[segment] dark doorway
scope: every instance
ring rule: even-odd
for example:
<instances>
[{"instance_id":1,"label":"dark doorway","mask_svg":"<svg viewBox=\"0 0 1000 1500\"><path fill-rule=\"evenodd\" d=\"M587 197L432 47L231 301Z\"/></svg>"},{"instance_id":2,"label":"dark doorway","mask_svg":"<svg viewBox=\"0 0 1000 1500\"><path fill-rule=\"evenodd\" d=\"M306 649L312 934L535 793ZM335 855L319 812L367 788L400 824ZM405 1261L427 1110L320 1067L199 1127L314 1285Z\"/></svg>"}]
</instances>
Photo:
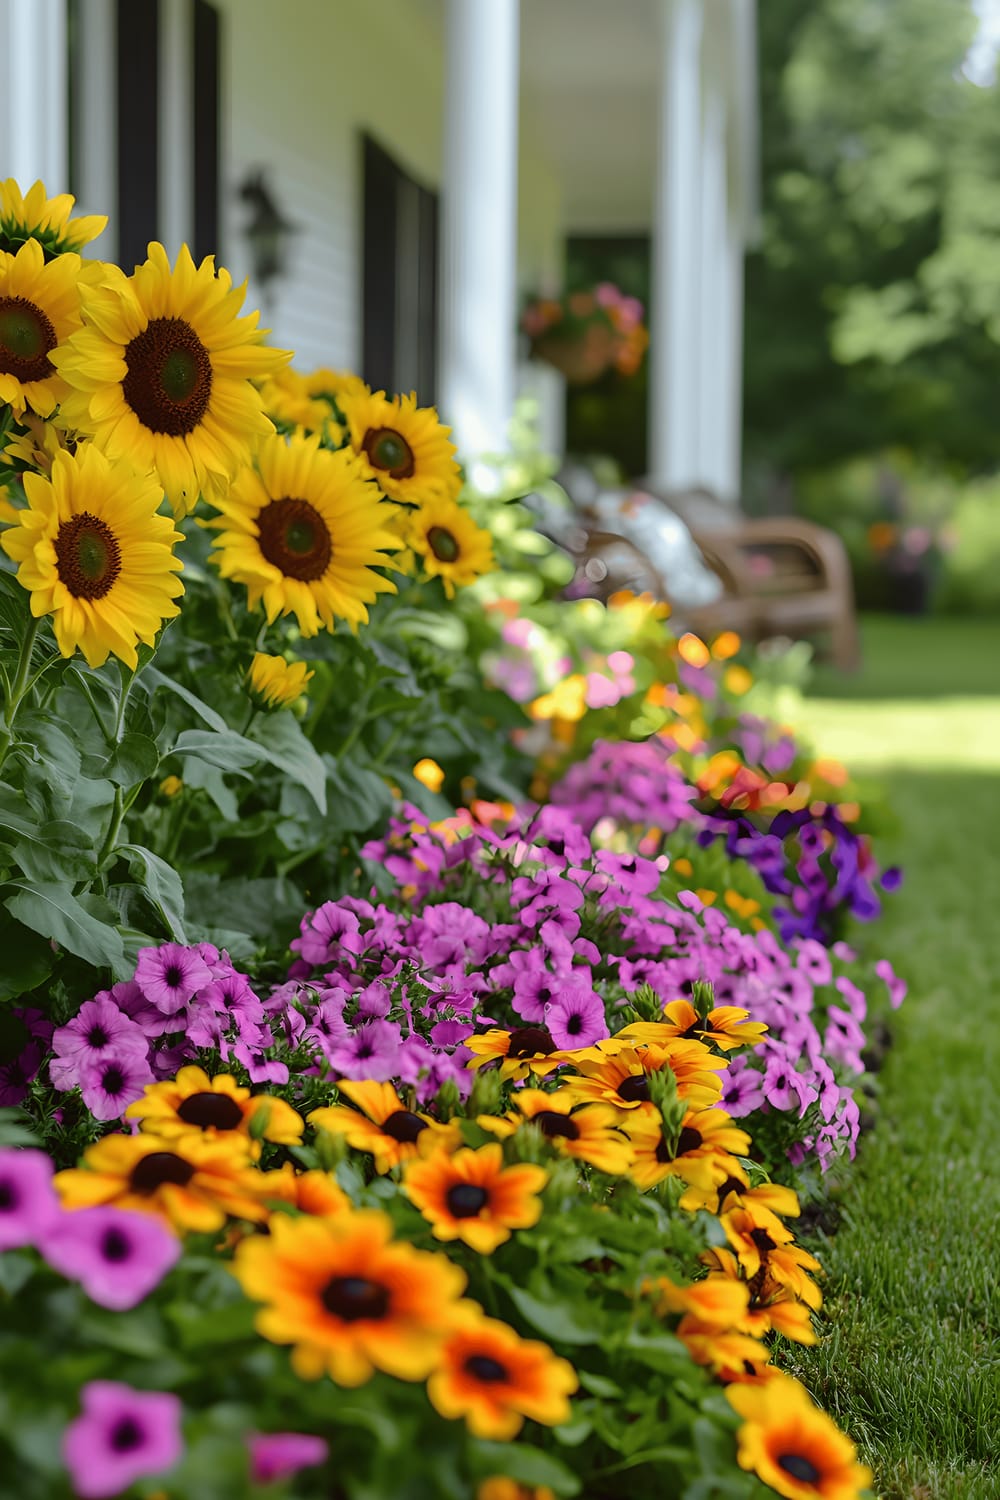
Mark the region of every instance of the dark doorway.
<instances>
[{"instance_id":1,"label":"dark doorway","mask_svg":"<svg viewBox=\"0 0 1000 1500\"><path fill-rule=\"evenodd\" d=\"M415 181L371 136L363 136L363 377L373 388L408 393L415 389L421 405L434 404L437 345L437 280L438 194Z\"/></svg>"}]
</instances>

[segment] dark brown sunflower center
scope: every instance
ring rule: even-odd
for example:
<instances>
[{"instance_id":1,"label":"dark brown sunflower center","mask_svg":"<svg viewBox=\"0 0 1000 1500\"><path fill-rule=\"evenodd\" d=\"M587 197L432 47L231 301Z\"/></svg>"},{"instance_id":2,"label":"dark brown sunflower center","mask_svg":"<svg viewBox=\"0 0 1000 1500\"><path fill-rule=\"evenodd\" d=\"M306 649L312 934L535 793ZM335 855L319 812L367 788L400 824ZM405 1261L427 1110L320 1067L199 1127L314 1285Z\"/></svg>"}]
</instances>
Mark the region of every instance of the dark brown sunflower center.
<instances>
[{"instance_id":1,"label":"dark brown sunflower center","mask_svg":"<svg viewBox=\"0 0 1000 1500\"><path fill-rule=\"evenodd\" d=\"M367 429L361 446L373 467L387 473L394 479L409 478L415 471L415 462L413 452L406 440L395 430L388 428Z\"/></svg>"},{"instance_id":2,"label":"dark brown sunflower center","mask_svg":"<svg viewBox=\"0 0 1000 1500\"><path fill-rule=\"evenodd\" d=\"M212 389L212 368L208 351L189 324L180 318L158 318L150 321L145 330L130 341L123 354L127 372L121 384L124 398L143 426L154 432L180 437L194 431L206 413Z\"/></svg>"},{"instance_id":3,"label":"dark brown sunflower center","mask_svg":"<svg viewBox=\"0 0 1000 1500\"><path fill-rule=\"evenodd\" d=\"M753 1242L759 1251L766 1253L777 1248L775 1243L766 1229L758 1228L754 1228L750 1233L749 1237Z\"/></svg>"},{"instance_id":4,"label":"dark brown sunflower center","mask_svg":"<svg viewBox=\"0 0 1000 1500\"><path fill-rule=\"evenodd\" d=\"M272 501L262 509L257 518L260 548L265 558L285 575L301 581L313 581L321 578L328 568L333 555L332 539L324 519L309 501L292 498L281 498Z\"/></svg>"},{"instance_id":5,"label":"dark brown sunflower center","mask_svg":"<svg viewBox=\"0 0 1000 1500\"><path fill-rule=\"evenodd\" d=\"M427 533L427 543L435 557L441 562L452 563L457 560L460 550L458 542L451 531L439 526L431 526Z\"/></svg>"},{"instance_id":6,"label":"dark brown sunflower center","mask_svg":"<svg viewBox=\"0 0 1000 1500\"><path fill-rule=\"evenodd\" d=\"M104 1259L112 1263L120 1263L128 1259L132 1251L132 1244L119 1229L111 1228L106 1231L101 1243L101 1251Z\"/></svg>"},{"instance_id":7,"label":"dark brown sunflower center","mask_svg":"<svg viewBox=\"0 0 1000 1500\"><path fill-rule=\"evenodd\" d=\"M533 1117L532 1122L538 1126L546 1137L551 1138L561 1137L571 1140L578 1140L580 1133L579 1128L575 1122L567 1116L554 1111L541 1111Z\"/></svg>"},{"instance_id":8,"label":"dark brown sunflower center","mask_svg":"<svg viewBox=\"0 0 1000 1500\"><path fill-rule=\"evenodd\" d=\"M619 1086L617 1091L619 1098L628 1103L648 1101L650 1097L648 1077L642 1073L625 1078Z\"/></svg>"},{"instance_id":9,"label":"dark brown sunflower center","mask_svg":"<svg viewBox=\"0 0 1000 1500\"><path fill-rule=\"evenodd\" d=\"M346 1322L362 1320L380 1320L387 1315L390 1303L389 1291L383 1286L366 1278L349 1276L332 1278L326 1285L321 1294L321 1300L327 1311Z\"/></svg>"},{"instance_id":10,"label":"dark brown sunflower center","mask_svg":"<svg viewBox=\"0 0 1000 1500\"><path fill-rule=\"evenodd\" d=\"M398 1110L387 1116L381 1127L383 1133L399 1143L414 1143L422 1132L427 1128L426 1122L410 1111Z\"/></svg>"},{"instance_id":11,"label":"dark brown sunflower center","mask_svg":"<svg viewBox=\"0 0 1000 1500\"><path fill-rule=\"evenodd\" d=\"M19 297L0 299L0 373L13 375L23 382L44 380L54 372L48 356L57 343L54 327L44 311L31 302Z\"/></svg>"},{"instance_id":12,"label":"dark brown sunflower center","mask_svg":"<svg viewBox=\"0 0 1000 1500\"><path fill-rule=\"evenodd\" d=\"M449 1188L445 1196L448 1209L452 1217L459 1219L475 1217L489 1201L489 1193L480 1186L468 1183L458 1183Z\"/></svg>"},{"instance_id":13,"label":"dark brown sunflower center","mask_svg":"<svg viewBox=\"0 0 1000 1500\"><path fill-rule=\"evenodd\" d=\"M702 1144L703 1138L697 1130L686 1125L681 1131L678 1141L676 1155L681 1156L696 1151Z\"/></svg>"},{"instance_id":14,"label":"dark brown sunflower center","mask_svg":"<svg viewBox=\"0 0 1000 1500\"><path fill-rule=\"evenodd\" d=\"M499 1361L487 1355L471 1355L464 1362L464 1368L475 1380L485 1383L498 1383L508 1381L509 1373L506 1367Z\"/></svg>"},{"instance_id":15,"label":"dark brown sunflower center","mask_svg":"<svg viewBox=\"0 0 1000 1500\"><path fill-rule=\"evenodd\" d=\"M83 512L62 523L54 541L58 572L61 581L74 597L92 600L104 598L121 572L121 549L111 527L104 521L88 512Z\"/></svg>"},{"instance_id":16,"label":"dark brown sunflower center","mask_svg":"<svg viewBox=\"0 0 1000 1500\"><path fill-rule=\"evenodd\" d=\"M187 1124L203 1129L212 1128L225 1131L238 1129L244 1117L237 1101L228 1095L214 1092L202 1092L185 1098L177 1110L178 1117Z\"/></svg>"},{"instance_id":17,"label":"dark brown sunflower center","mask_svg":"<svg viewBox=\"0 0 1000 1500\"><path fill-rule=\"evenodd\" d=\"M117 1453L124 1453L132 1451L143 1444L145 1440L145 1434L137 1422L132 1417L126 1416L119 1419L112 1429L110 1436L110 1447Z\"/></svg>"},{"instance_id":18,"label":"dark brown sunflower center","mask_svg":"<svg viewBox=\"0 0 1000 1500\"><path fill-rule=\"evenodd\" d=\"M133 1192L144 1195L151 1194L165 1184L186 1186L195 1174L195 1167L173 1152L155 1152L141 1158L131 1172L129 1186Z\"/></svg>"},{"instance_id":19,"label":"dark brown sunflower center","mask_svg":"<svg viewBox=\"0 0 1000 1500\"><path fill-rule=\"evenodd\" d=\"M717 1191L717 1199L720 1212L727 1197L731 1194L742 1194L745 1190L745 1185L737 1179L733 1177L728 1177L720 1186Z\"/></svg>"},{"instance_id":20,"label":"dark brown sunflower center","mask_svg":"<svg viewBox=\"0 0 1000 1500\"><path fill-rule=\"evenodd\" d=\"M507 1056L511 1058L532 1057L538 1055L550 1055L556 1050L555 1043L547 1028L539 1026L528 1026L515 1029L510 1036Z\"/></svg>"},{"instance_id":21,"label":"dark brown sunflower center","mask_svg":"<svg viewBox=\"0 0 1000 1500\"><path fill-rule=\"evenodd\" d=\"M811 1460L799 1454L783 1454L776 1459L777 1465L797 1481L808 1484L817 1484L821 1477L821 1472Z\"/></svg>"}]
</instances>

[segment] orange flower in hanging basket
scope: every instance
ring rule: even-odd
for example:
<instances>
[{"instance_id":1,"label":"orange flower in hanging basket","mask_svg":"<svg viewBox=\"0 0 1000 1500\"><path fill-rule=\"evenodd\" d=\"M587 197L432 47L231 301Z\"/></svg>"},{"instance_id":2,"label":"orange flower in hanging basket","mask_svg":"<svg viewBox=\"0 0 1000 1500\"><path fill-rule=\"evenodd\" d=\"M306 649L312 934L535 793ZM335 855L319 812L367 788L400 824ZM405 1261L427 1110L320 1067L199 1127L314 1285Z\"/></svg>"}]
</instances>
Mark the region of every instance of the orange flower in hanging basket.
<instances>
[{"instance_id":1,"label":"orange flower in hanging basket","mask_svg":"<svg viewBox=\"0 0 1000 1500\"><path fill-rule=\"evenodd\" d=\"M552 330L535 339L532 346L534 356L548 363L561 372L569 384L586 385L600 377L615 362L619 345L619 336L615 330L603 322L592 322L576 335Z\"/></svg>"}]
</instances>

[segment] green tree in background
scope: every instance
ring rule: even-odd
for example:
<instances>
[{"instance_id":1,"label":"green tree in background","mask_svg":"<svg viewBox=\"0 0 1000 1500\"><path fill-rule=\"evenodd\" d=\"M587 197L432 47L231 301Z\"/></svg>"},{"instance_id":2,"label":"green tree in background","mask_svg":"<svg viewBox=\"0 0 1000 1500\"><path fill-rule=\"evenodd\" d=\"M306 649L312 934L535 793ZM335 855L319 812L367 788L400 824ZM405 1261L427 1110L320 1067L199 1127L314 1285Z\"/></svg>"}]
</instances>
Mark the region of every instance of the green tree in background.
<instances>
[{"instance_id":1,"label":"green tree in background","mask_svg":"<svg viewBox=\"0 0 1000 1500\"><path fill-rule=\"evenodd\" d=\"M746 452L751 467L775 475L830 466L857 455L903 446L922 459L966 471L997 467L1000 454L1000 89L977 87L961 72L977 23L969 0L762 0L760 18L764 225L761 246L747 261Z\"/></svg>"}]
</instances>

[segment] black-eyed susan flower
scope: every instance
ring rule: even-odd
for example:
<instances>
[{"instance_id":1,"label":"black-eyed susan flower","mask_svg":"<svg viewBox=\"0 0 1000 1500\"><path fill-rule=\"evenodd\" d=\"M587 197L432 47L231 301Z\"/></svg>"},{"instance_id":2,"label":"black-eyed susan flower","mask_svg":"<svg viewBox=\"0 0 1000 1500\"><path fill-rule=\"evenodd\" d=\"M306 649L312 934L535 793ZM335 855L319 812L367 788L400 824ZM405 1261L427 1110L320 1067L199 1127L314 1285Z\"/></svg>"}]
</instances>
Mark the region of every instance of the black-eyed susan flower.
<instances>
[{"instance_id":1,"label":"black-eyed susan flower","mask_svg":"<svg viewBox=\"0 0 1000 1500\"><path fill-rule=\"evenodd\" d=\"M519 1432L526 1418L551 1426L568 1421L570 1414L569 1396L579 1387L574 1368L541 1342L523 1339L503 1322L484 1317L476 1304L465 1304L442 1346L439 1362L427 1382L428 1397L440 1414L450 1419L463 1418L475 1437L508 1440Z\"/></svg>"},{"instance_id":2,"label":"black-eyed susan flower","mask_svg":"<svg viewBox=\"0 0 1000 1500\"><path fill-rule=\"evenodd\" d=\"M0 400L20 416L28 408L47 418L67 392L66 384L51 358L81 327L80 258L71 254L46 262L41 245L29 238L14 254L0 253Z\"/></svg>"},{"instance_id":3,"label":"black-eyed susan flower","mask_svg":"<svg viewBox=\"0 0 1000 1500\"><path fill-rule=\"evenodd\" d=\"M406 1167L402 1189L433 1227L434 1236L443 1241L461 1240L481 1254L489 1254L509 1238L512 1230L533 1226L541 1216L542 1206L539 1196L547 1181L547 1173L539 1165L525 1164L504 1167L502 1146L492 1143L477 1150L463 1149L455 1152L437 1151L427 1159L414 1161Z\"/></svg>"},{"instance_id":4,"label":"black-eyed susan flower","mask_svg":"<svg viewBox=\"0 0 1000 1500\"><path fill-rule=\"evenodd\" d=\"M872 1484L871 1470L857 1462L854 1445L814 1403L801 1385L790 1377L776 1374L762 1384L738 1384L727 1389L727 1399L744 1421L737 1434L739 1463L787 1500L856 1500Z\"/></svg>"},{"instance_id":5,"label":"black-eyed susan flower","mask_svg":"<svg viewBox=\"0 0 1000 1500\"><path fill-rule=\"evenodd\" d=\"M714 1007L703 1019L688 1000L678 999L664 1006L663 1022L637 1022L625 1028L618 1035L638 1043L661 1043L671 1037L702 1040L713 1044L723 1051L746 1045L755 1046L768 1030L766 1024L750 1021L748 1010L733 1006Z\"/></svg>"},{"instance_id":6,"label":"black-eyed susan flower","mask_svg":"<svg viewBox=\"0 0 1000 1500\"><path fill-rule=\"evenodd\" d=\"M516 1028L510 1032L495 1027L480 1035L467 1037L464 1044L474 1055L467 1067L477 1069L495 1061L500 1061L500 1076L505 1079L522 1080L531 1072L542 1076L561 1063L554 1040L546 1027L541 1025L531 1025Z\"/></svg>"},{"instance_id":7,"label":"black-eyed susan flower","mask_svg":"<svg viewBox=\"0 0 1000 1500\"><path fill-rule=\"evenodd\" d=\"M180 613L175 601L184 589L176 575L183 566L172 549L181 538L169 518L157 513L163 494L154 477L137 475L125 461L113 462L91 444L84 444L74 455L63 450L54 458L51 480L27 473L23 479L28 504L0 540L6 553L19 564L17 579L31 594L30 608L34 617L50 614L60 652L67 657L79 649L91 667L100 667L111 653L135 670L138 642L152 646L164 621Z\"/></svg>"},{"instance_id":8,"label":"black-eyed susan flower","mask_svg":"<svg viewBox=\"0 0 1000 1500\"><path fill-rule=\"evenodd\" d=\"M178 517L193 509L201 491L210 499L224 492L261 437L274 432L251 380L276 370L290 356L264 345L257 314L239 317L246 287L233 287L230 275L208 256L197 268L184 245L172 270L163 245L152 243L148 260L129 277L111 276L100 286L84 288L84 325L54 357L60 373L73 389L62 406L67 420L89 436L113 458L128 457L136 467L155 470Z\"/></svg>"},{"instance_id":9,"label":"black-eyed susan flower","mask_svg":"<svg viewBox=\"0 0 1000 1500\"><path fill-rule=\"evenodd\" d=\"M210 1232L221 1228L228 1216L259 1221L267 1216L260 1200L261 1176L252 1167L248 1142L235 1135L212 1138L195 1132L177 1137L147 1134L106 1136L85 1150L83 1166L58 1172L54 1181L65 1208L74 1209L104 1204L156 1214L179 1232Z\"/></svg>"},{"instance_id":10,"label":"black-eyed susan flower","mask_svg":"<svg viewBox=\"0 0 1000 1500\"><path fill-rule=\"evenodd\" d=\"M729 1162L729 1176L721 1183L706 1190L691 1187L680 1200L680 1206L690 1211L705 1209L714 1214L719 1214L737 1206L759 1206L769 1209L772 1214L783 1216L797 1216L800 1212L798 1198L793 1190L782 1185L768 1182L751 1189L747 1175L737 1161Z\"/></svg>"},{"instance_id":11,"label":"black-eyed susan flower","mask_svg":"<svg viewBox=\"0 0 1000 1500\"><path fill-rule=\"evenodd\" d=\"M676 1176L686 1183L707 1186L724 1180L729 1173L732 1155L745 1154L750 1144L749 1134L734 1125L730 1117L718 1108L687 1110L683 1118L679 1136L672 1148L667 1141L658 1111L635 1111L621 1122L621 1127L627 1134L633 1148L633 1162L630 1174L637 1187L644 1192L669 1176Z\"/></svg>"},{"instance_id":12,"label":"black-eyed susan flower","mask_svg":"<svg viewBox=\"0 0 1000 1500\"><path fill-rule=\"evenodd\" d=\"M261 1195L264 1202L286 1204L298 1213L316 1217L323 1217L348 1211L352 1208L351 1201L341 1188L332 1174L318 1169L297 1172L289 1161L280 1168L261 1174Z\"/></svg>"},{"instance_id":13,"label":"black-eyed susan flower","mask_svg":"<svg viewBox=\"0 0 1000 1500\"><path fill-rule=\"evenodd\" d=\"M0 250L14 253L30 239L37 242L48 259L70 252L79 252L102 232L107 223L107 216L69 217L76 201L72 195L62 194L50 199L42 182L37 180L24 194L14 178L0 182Z\"/></svg>"},{"instance_id":14,"label":"black-eyed susan flower","mask_svg":"<svg viewBox=\"0 0 1000 1500\"><path fill-rule=\"evenodd\" d=\"M670 1289L664 1278L648 1289L661 1292L660 1312L667 1310L690 1312L706 1325L712 1323L712 1310L717 1310L717 1324L761 1339L768 1331L775 1331L796 1342L812 1345L818 1341L811 1319L810 1306L798 1300L792 1292L762 1269L748 1283L738 1261L731 1251L722 1247L715 1247L703 1257L709 1268L706 1278L692 1287ZM813 1307L819 1308L818 1289Z\"/></svg>"},{"instance_id":15,"label":"black-eyed susan flower","mask_svg":"<svg viewBox=\"0 0 1000 1500\"><path fill-rule=\"evenodd\" d=\"M727 1065L700 1042L674 1039L661 1045L627 1045L616 1036L574 1056L573 1065L581 1077L567 1076L565 1086L578 1101L598 1101L611 1104L618 1110L631 1112L650 1102L649 1075L669 1068L676 1080L678 1096L694 1107L711 1107L721 1097L722 1085L718 1074Z\"/></svg>"},{"instance_id":16,"label":"black-eyed susan flower","mask_svg":"<svg viewBox=\"0 0 1000 1500\"><path fill-rule=\"evenodd\" d=\"M747 1378L758 1378L766 1369L771 1357L769 1348L751 1336L736 1330L718 1330L699 1324L694 1318L685 1317L677 1328L677 1336L684 1344L695 1363L707 1366L725 1382Z\"/></svg>"},{"instance_id":17,"label":"black-eyed susan flower","mask_svg":"<svg viewBox=\"0 0 1000 1500\"><path fill-rule=\"evenodd\" d=\"M517 1481L503 1476L492 1476L480 1483L476 1492L476 1500L556 1500L555 1492L548 1486L536 1486L521 1484Z\"/></svg>"},{"instance_id":18,"label":"black-eyed susan flower","mask_svg":"<svg viewBox=\"0 0 1000 1500\"><path fill-rule=\"evenodd\" d=\"M440 1346L466 1281L464 1273L444 1256L420 1251L405 1243L392 1241L392 1221L379 1211L365 1211L324 1218L272 1216L269 1236L243 1241L236 1250L233 1272L250 1298L265 1304L256 1319L258 1331L272 1342L292 1345L292 1365L302 1379L318 1379L326 1372L342 1386L355 1387L369 1380L377 1368L403 1380L423 1380L438 1361Z\"/></svg>"},{"instance_id":19,"label":"black-eyed susan flower","mask_svg":"<svg viewBox=\"0 0 1000 1500\"><path fill-rule=\"evenodd\" d=\"M617 1128L619 1116L609 1105L593 1104L576 1107L576 1102L566 1090L549 1093L535 1089L521 1088L514 1094L512 1111L503 1117L480 1115L476 1122L483 1128L501 1137L508 1137L527 1124L534 1125L552 1148L561 1154L586 1162L609 1174L620 1175L628 1172L631 1161L631 1145Z\"/></svg>"},{"instance_id":20,"label":"black-eyed susan flower","mask_svg":"<svg viewBox=\"0 0 1000 1500\"><path fill-rule=\"evenodd\" d=\"M777 1283L789 1289L799 1299L815 1309L821 1304L821 1293L807 1272L820 1270L820 1262L793 1243L793 1236L775 1215L761 1205L741 1206L722 1213L720 1221L727 1239L746 1277L751 1280L763 1270Z\"/></svg>"},{"instance_id":21,"label":"black-eyed susan flower","mask_svg":"<svg viewBox=\"0 0 1000 1500\"><path fill-rule=\"evenodd\" d=\"M462 1137L457 1122L441 1123L426 1114L409 1111L399 1097L391 1084L370 1080L342 1080L337 1087L357 1108L334 1104L315 1110L308 1116L309 1123L319 1130L344 1137L350 1146L374 1155L376 1172L385 1174L401 1163L429 1154L439 1148L450 1150L460 1146Z\"/></svg>"},{"instance_id":22,"label":"black-eyed susan flower","mask_svg":"<svg viewBox=\"0 0 1000 1500\"><path fill-rule=\"evenodd\" d=\"M210 1077L199 1066L190 1065L180 1068L174 1079L147 1085L143 1097L129 1106L125 1118L140 1121L140 1128L164 1137L185 1135L194 1130L214 1136L235 1132L253 1142L253 1151L259 1156L259 1139L290 1145L300 1142L304 1127L302 1119L285 1100L265 1094L251 1095L250 1090L227 1073Z\"/></svg>"},{"instance_id":23,"label":"black-eyed susan flower","mask_svg":"<svg viewBox=\"0 0 1000 1500\"><path fill-rule=\"evenodd\" d=\"M306 692L308 683L314 675L303 661L288 662L283 656L257 652L254 656L247 674L247 684L252 697L265 711L274 711L290 707Z\"/></svg>"},{"instance_id":24,"label":"black-eyed susan flower","mask_svg":"<svg viewBox=\"0 0 1000 1500\"><path fill-rule=\"evenodd\" d=\"M666 1277L660 1277L643 1284L643 1294L655 1298L655 1310L660 1317L674 1312L693 1317L707 1328L728 1329L738 1327L747 1312L750 1296L749 1287L742 1281L719 1277L710 1277L688 1286L679 1286Z\"/></svg>"},{"instance_id":25,"label":"black-eyed susan flower","mask_svg":"<svg viewBox=\"0 0 1000 1500\"><path fill-rule=\"evenodd\" d=\"M337 616L354 628L368 619L368 608L381 592L395 592L395 584L374 570L390 562L388 554L399 547L399 539L389 528L391 513L375 485L366 480L350 450L331 452L320 448L318 436L295 436L288 440L275 437L262 443L255 468L244 468L226 496L216 501L222 517L213 523L217 531L215 560L223 577L246 585L251 609L262 603L270 624L280 615L295 614L303 636L315 636L321 628L332 629Z\"/></svg>"},{"instance_id":26,"label":"black-eyed susan flower","mask_svg":"<svg viewBox=\"0 0 1000 1500\"><path fill-rule=\"evenodd\" d=\"M495 568L490 533L476 525L466 511L454 500L445 498L432 498L410 516L404 533L411 549L418 557L427 576L440 578L448 598L454 597L456 587L466 586Z\"/></svg>"},{"instance_id":27,"label":"black-eyed susan flower","mask_svg":"<svg viewBox=\"0 0 1000 1500\"><path fill-rule=\"evenodd\" d=\"M350 444L361 460L366 476L375 479L385 495L401 504L423 506L436 499L453 499L460 489L461 478L448 428L442 425L435 408L418 408L415 394L387 397L384 392L375 392L365 389L337 393L336 400L348 424Z\"/></svg>"}]
</instances>

